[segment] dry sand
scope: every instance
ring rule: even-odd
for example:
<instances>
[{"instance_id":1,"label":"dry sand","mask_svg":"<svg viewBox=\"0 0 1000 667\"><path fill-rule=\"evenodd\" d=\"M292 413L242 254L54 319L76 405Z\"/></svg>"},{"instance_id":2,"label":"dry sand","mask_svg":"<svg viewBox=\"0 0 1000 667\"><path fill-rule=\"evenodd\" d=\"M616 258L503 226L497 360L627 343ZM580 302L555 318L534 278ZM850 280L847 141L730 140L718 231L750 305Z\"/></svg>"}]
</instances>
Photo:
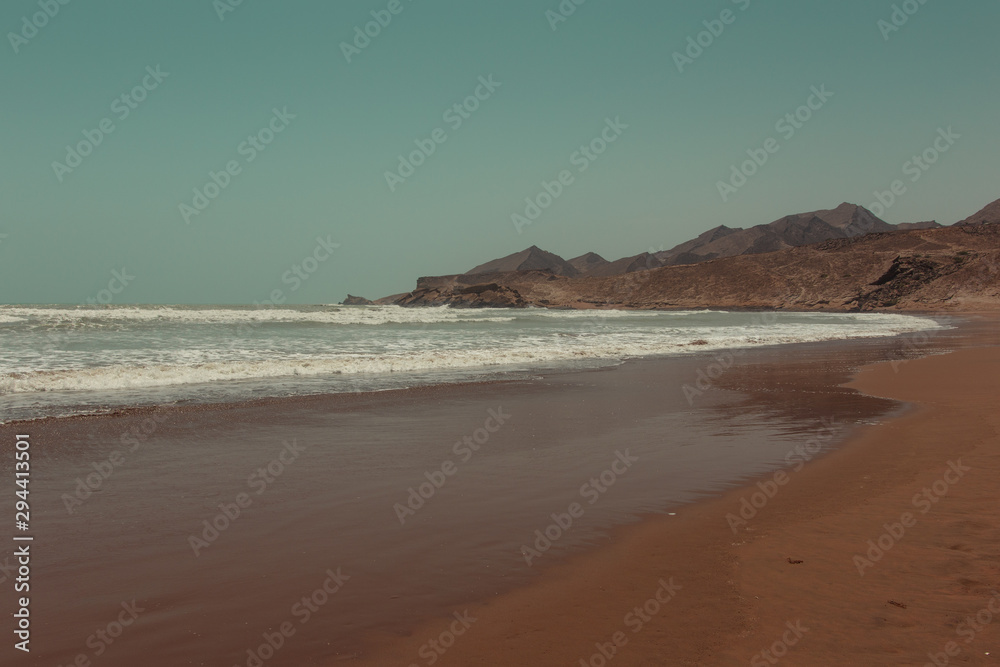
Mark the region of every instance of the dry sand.
<instances>
[{"instance_id":1,"label":"dry sand","mask_svg":"<svg viewBox=\"0 0 1000 667\"><path fill-rule=\"evenodd\" d=\"M864 368L850 385L866 393L914 403L914 408L900 418L861 429L844 447L799 469L788 468L786 481L758 512L733 532L727 519L761 488L752 485L619 531L611 544L552 567L540 581L469 610L477 620L433 663L440 666L581 665L875 665L1000 664L1000 612L1000 598L993 593L1000 590L1000 414L1000 347L983 347L896 364L882 363ZM427 643L449 629L449 620L439 619L351 664L430 665ZM647 603L645 619L634 611L656 596L669 598L660 581L681 587L668 603ZM886 552L872 551L870 567L861 560L880 539ZM934 502L920 499L926 488ZM600 656L599 643L612 658Z\"/></svg>"}]
</instances>

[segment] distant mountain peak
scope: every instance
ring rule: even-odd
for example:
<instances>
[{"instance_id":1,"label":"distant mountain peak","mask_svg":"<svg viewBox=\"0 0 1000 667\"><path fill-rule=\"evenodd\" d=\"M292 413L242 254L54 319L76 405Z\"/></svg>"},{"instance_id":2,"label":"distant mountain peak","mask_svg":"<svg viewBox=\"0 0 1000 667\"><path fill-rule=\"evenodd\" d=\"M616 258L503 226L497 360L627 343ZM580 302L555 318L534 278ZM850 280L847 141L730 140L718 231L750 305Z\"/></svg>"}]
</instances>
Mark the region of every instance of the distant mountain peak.
<instances>
[{"instance_id":1,"label":"distant mountain peak","mask_svg":"<svg viewBox=\"0 0 1000 667\"><path fill-rule=\"evenodd\" d=\"M872 212L860 205L845 202L833 209L819 210L788 217L798 217L802 219L807 219L817 218L832 227L842 230L849 236L855 236L873 232L892 231L895 227L875 216Z\"/></svg>"},{"instance_id":2,"label":"distant mountain peak","mask_svg":"<svg viewBox=\"0 0 1000 667\"><path fill-rule=\"evenodd\" d=\"M757 225L747 229L731 228L721 225L705 232L694 239L657 254L657 259L669 265L688 264L729 256L773 252L784 248L810 244L836 238L853 237L873 232L890 231L896 229L861 206L846 201L833 208L788 215L768 224Z\"/></svg>"},{"instance_id":3,"label":"distant mountain peak","mask_svg":"<svg viewBox=\"0 0 1000 667\"><path fill-rule=\"evenodd\" d=\"M703 239L707 242L716 240L742 230L738 228L731 228L724 225L720 225L705 232L698 237L699 240Z\"/></svg>"},{"instance_id":4,"label":"distant mountain peak","mask_svg":"<svg viewBox=\"0 0 1000 667\"><path fill-rule=\"evenodd\" d=\"M848 202L843 202L835 208L788 215L772 222L747 228L719 225L702 233L698 237L667 250L652 254L647 252L610 262L597 253L589 252L568 261L535 245L521 251L476 267L464 275L525 271L546 271L565 277L595 277L619 275L671 265L692 264L730 256L759 254L836 239L852 238L872 233L940 228L935 221L892 225L881 219L865 207ZM974 225L1000 221L1000 200L997 200L958 225Z\"/></svg>"},{"instance_id":5,"label":"distant mountain peak","mask_svg":"<svg viewBox=\"0 0 1000 667\"><path fill-rule=\"evenodd\" d=\"M889 224L862 206L843 201L835 208L783 216L775 221L746 228L719 225L667 251L640 254L611 261L592 251L568 260L533 245L521 251L487 262L461 275L419 277L415 292L380 299L376 303L407 305L451 304L457 307L482 307L495 304L521 306L540 296L534 303L548 307L623 302L609 298L580 298L580 294L606 283L602 279L671 266L692 265L710 261L717 265L702 272L694 268L672 271L652 271L646 280L617 282L631 296L638 286L659 283L656 302L638 300L634 302L661 307L684 304L682 293L697 293L695 304L717 303L716 279L718 270L756 268L756 276L731 275L736 302L747 304L748 282L766 283L777 269L785 271L784 281L806 267L798 261L787 263L783 258L803 258L814 252L825 253L828 262L841 261L841 250L854 249L851 270L841 276L841 287L852 287L843 280L872 268L877 250L897 264L908 262L917 268L903 273L917 281L934 265L911 254L915 248L936 247L931 238L957 239L963 244L990 250L1000 226L1000 199L956 225L977 225L977 229L942 230L936 221ZM870 294L840 303L858 310L883 302L887 308L898 304L900 293L889 291L880 302ZM955 256L947 247L938 253L947 271L930 276L963 275L965 261L975 261ZM808 269L828 271L809 283L809 290L835 273L825 265ZM829 299L811 301L810 306L837 307ZM755 259L751 256L783 252L782 257ZM798 246L813 246L812 250L783 253ZM534 297L530 296L535 284L546 286ZM588 279L579 281L559 280L555 276ZM861 281L861 288L885 285ZM711 279L709 285L700 285L698 276ZM568 289L562 302L552 297ZM750 299L758 308L764 297ZM978 247L968 239L984 239ZM347 301L368 302L357 296ZM844 295L830 291L835 299ZM483 274L497 274L486 279Z\"/></svg>"},{"instance_id":6,"label":"distant mountain peak","mask_svg":"<svg viewBox=\"0 0 1000 667\"><path fill-rule=\"evenodd\" d=\"M580 274L578 270L559 256L532 245L524 250L480 265L467 272L465 275L471 275L517 271L539 270L550 271L555 274L574 277Z\"/></svg>"},{"instance_id":7,"label":"distant mountain peak","mask_svg":"<svg viewBox=\"0 0 1000 667\"><path fill-rule=\"evenodd\" d=\"M610 262L597 253L589 252L571 259L567 262L576 269L581 276L591 275L596 271L608 266Z\"/></svg>"}]
</instances>

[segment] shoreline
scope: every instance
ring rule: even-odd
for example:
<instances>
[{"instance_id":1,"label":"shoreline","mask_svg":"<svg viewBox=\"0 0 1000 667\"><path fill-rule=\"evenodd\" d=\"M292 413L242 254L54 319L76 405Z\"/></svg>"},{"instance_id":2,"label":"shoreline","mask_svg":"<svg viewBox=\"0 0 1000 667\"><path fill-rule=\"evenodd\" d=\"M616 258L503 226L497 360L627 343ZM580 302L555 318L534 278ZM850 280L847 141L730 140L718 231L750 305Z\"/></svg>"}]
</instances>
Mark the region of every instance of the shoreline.
<instances>
[{"instance_id":1,"label":"shoreline","mask_svg":"<svg viewBox=\"0 0 1000 667\"><path fill-rule=\"evenodd\" d=\"M967 316L995 316L995 313L981 312L960 313L937 311L912 311L914 312L886 313L926 318L937 322L939 328L883 336L853 337L755 344L735 348L723 346L692 347L690 351L679 351L645 356L602 359L595 359L596 365L584 367L560 366L558 361L537 367L495 371L486 366L452 369L472 374L458 379L420 381L408 386L350 391L316 392L298 394L219 399L202 402L189 399L164 403L144 401L131 404L110 403L106 407L66 414L0 419L0 426L33 425L62 420L80 420L123 417L167 412L180 413L216 410L222 411L256 407L267 408L285 403L291 407L330 401L363 402L379 395L416 395L443 387L477 387L528 382L541 377L612 370L625 364L675 359L682 360L718 354L734 353L740 355L788 349L793 353L797 349L813 346L844 345L860 342L885 343L910 337L925 336L932 338L945 336L968 325ZM728 309L733 312L776 312L817 314L813 311L785 310L777 311L749 309ZM270 379L276 382L293 376L277 376ZM29 394L14 393L8 395L22 399ZM89 394L93 390L80 390ZM630 310L615 308L609 310ZM685 312L691 309L678 309Z\"/></svg>"},{"instance_id":2,"label":"shoreline","mask_svg":"<svg viewBox=\"0 0 1000 667\"><path fill-rule=\"evenodd\" d=\"M993 482L1000 473L999 419L988 414L1000 391L1000 347L993 315L962 349L900 362L884 361L860 367L846 387L900 403L900 408L883 422L854 429L846 441L797 470L781 470L747 479L744 485L680 507L668 516L648 514L638 524L615 527L607 544L565 558L545 570L539 580L469 609L477 624L434 662L439 665L573 664L684 665L774 664L787 653L795 665L888 664L920 665L955 654L975 664L993 664L999 656L1000 612L992 625L959 625L988 606L999 589L1000 522L988 500L997 498ZM427 644L449 628L441 619L423 622L410 638L393 638L352 664L427 664ZM954 481L957 468L963 475L950 495L957 507L937 512L930 500L914 500L924 486ZM777 490L752 516L742 501L771 490ZM943 432L952 433L953 447L932 438ZM965 481L966 466L982 472Z\"/></svg>"},{"instance_id":3,"label":"shoreline","mask_svg":"<svg viewBox=\"0 0 1000 667\"><path fill-rule=\"evenodd\" d=\"M440 385L398 392L293 398L224 406L198 405L173 409L109 480L68 517L59 494L72 491L74 477L99 468L120 436L132 434L151 410L37 422L31 432L43 457L33 496L42 508L39 537L49 544L38 563L53 591L39 598L39 622L60 642L44 659L71 661L75 641L126 595L153 605L140 624L145 631L128 637L105 662L124 665L156 651L168 665L196 654L213 661L234 661L286 612L294 595L316 588L315 575L342 565L353 581L269 665L354 661L358 664L427 664L417 651L388 657L371 649L400 650L448 616L486 600L489 609L502 600L551 588L578 559L608 559L624 536L658 519L695 526L687 516L767 471L771 475L787 450L818 427L817 415L835 415L845 429L896 413L900 404L839 387L857 367L876 359L897 359L965 343L970 333L991 326L970 321L915 350L905 337L852 340L749 349L692 408L680 389L713 360L713 353L627 363L610 369L553 374L528 380L477 385ZM629 449L643 461L532 569L517 550L551 510L565 511L579 483L609 465L617 449ZM403 527L391 507L450 455L453 438L484 426L489 407L515 416L475 457L447 487ZM277 455L284 438L299 438L307 464L293 463L221 538L192 552L188 534L247 486L246 474ZM705 549L697 529L677 541L698 565L724 550ZM553 610L585 625L604 598ZM543 635L548 626L524 624L520 611L509 624L509 632ZM706 605L677 594L670 603L695 616ZM585 575L592 583L623 563L612 560ZM710 590L709 599L729 599L725 585ZM58 604L67 595L79 601L72 610ZM199 618L212 618L207 635Z\"/></svg>"}]
</instances>

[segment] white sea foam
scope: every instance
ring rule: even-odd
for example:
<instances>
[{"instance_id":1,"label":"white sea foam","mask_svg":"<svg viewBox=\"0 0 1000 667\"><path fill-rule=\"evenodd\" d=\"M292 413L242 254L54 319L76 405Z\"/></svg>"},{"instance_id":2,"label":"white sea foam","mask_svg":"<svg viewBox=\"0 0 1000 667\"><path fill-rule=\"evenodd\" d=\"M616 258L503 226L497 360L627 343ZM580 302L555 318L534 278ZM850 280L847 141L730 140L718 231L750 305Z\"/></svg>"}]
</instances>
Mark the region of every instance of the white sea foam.
<instances>
[{"instance_id":1,"label":"white sea foam","mask_svg":"<svg viewBox=\"0 0 1000 667\"><path fill-rule=\"evenodd\" d=\"M183 402L227 402L259 397L391 389L423 384L473 380L508 372L599 367L636 357L697 353L715 349L894 335L941 327L932 319L890 314L782 313L771 315L713 311L559 311L539 309L478 309L312 306L284 306L280 308L161 306L74 307L70 306L0 306L0 421L100 412L118 407Z\"/></svg>"},{"instance_id":2,"label":"white sea foam","mask_svg":"<svg viewBox=\"0 0 1000 667\"><path fill-rule=\"evenodd\" d=\"M534 369L576 362L615 362L634 357L701 352L715 349L884 336L939 327L933 320L899 315L795 314L796 323L765 325L744 321L738 325L720 326L709 317L703 326L669 327L678 313L619 313L605 317L646 322L640 329L628 326L572 330L549 329L499 333L484 323L496 321L491 317L466 319L465 323L479 323L462 338L431 338L415 329L408 338L384 344L382 353L364 353L366 339L310 351L272 348L273 340L259 347L198 349L178 348L135 353L129 363L115 362L114 355L103 352L94 358L105 361L100 365L88 364L86 355L67 356L70 368L28 368L18 372L0 372L0 394L13 394L91 390L121 390L231 381L343 375L364 376L433 371ZM386 315L383 309L344 309L360 311L370 310L385 322L398 313L414 313L427 321L441 322L470 311L397 309ZM579 321L583 316L580 311L537 311L520 315L537 320ZM216 322L230 311L201 310L197 323ZM659 316L664 326L649 326L649 318ZM507 314L501 321L512 321L511 311L499 311Z\"/></svg>"},{"instance_id":3,"label":"white sea foam","mask_svg":"<svg viewBox=\"0 0 1000 667\"><path fill-rule=\"evenodd\" d=\"M145 306L139 307L118 306L105 308L87 307L60 308L56 307L8 307L0 307L0 322L30 321L39 324L89 324L94 325L136 322L154 323L161 322L200 324L295 323L317 323L341 325L430 324L460 322L506 322L514 319L510 310L459 310L443 307L411 309L394 306L309 308L245 308L237 309L215 308L189 308Z\"/></svg>"},{"instance_id":4,"label":"white sea foam","mask_svg":"<svg viewBox=\"0 0 1000 667\"><path fill-rule=\"evenodd\" d=\"M198 324L283 323L317 323L351 325L465 323L500 322L535 319L560 321L595 320L645 320L730 314L726 311L705 310L663 311L593 310L553 310L538 308L516 309L454 309L446 306L423 308L404 308L396 306L335 306L260 307L122 306L95 307L91 306L57 307L0 306L0 323L32 322L39 324L93 324L143 322L168 322ZM818 320L833 319L845 322L863 322L875 324L898 324L905 321L912 323L916 318L904 315L863 313L794 313L796 317Z\"/></svg>"}]
</instances>

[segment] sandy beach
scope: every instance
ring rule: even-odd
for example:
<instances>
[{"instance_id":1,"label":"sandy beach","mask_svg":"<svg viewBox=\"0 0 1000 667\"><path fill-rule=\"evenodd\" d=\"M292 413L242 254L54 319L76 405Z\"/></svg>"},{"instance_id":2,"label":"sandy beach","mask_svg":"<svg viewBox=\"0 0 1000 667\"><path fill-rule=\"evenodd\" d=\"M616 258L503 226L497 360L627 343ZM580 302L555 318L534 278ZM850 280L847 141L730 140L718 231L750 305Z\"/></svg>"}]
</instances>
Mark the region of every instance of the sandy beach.
<instances>
[{"instance_id":1,"label":"sandy beach","mask_svg":"<svg viewBox=\"0 0 1000 667\"><path fill-rule=\"evenodd\" d=\"M86 2L23 0L0 4L10 50L4 69L4 209L0 219L0 499L1 667L309 667L1000 666L1000 203L996 175L996 34L1000 2L587 2L583 0L480 2Z\"/></svg>"},{"instance_id":2,"label":"sandy beach","mask_svg":"<svg viewBox=\"0 0 1000 667\"><path fill-rule=\"evenodd\" d=\"M803 344L629 362L617 368L553 374L515 381L156 409L0 426L4 444L26 430L34 443L33 621L39 641L27 664L176 665L552 665L769 664L787 651L789 664L921 664L921 656L946 650L964 617L986 607L997 584L994 472L997 347L995 317L972 315L930 335ZM990 624L952 661L983 660L998 630ZM950 482L924 515L912 497L942 478ZM899 537L881 535L908 512L917 520ZM861 576L855 557L872 559ZM882 539L885 555L867 552Z\"/></svg>"},{"instance_id":3,"label":"sandy beach","mask_svg":"<svg viewBox=\"0 0 1000 667\"><path fill-rule=\"evenodd\" d=\"M912 404L903 416L860 429L843 448L808 464L765 476L751 485L622 530L610 544L549 571L543 581L470 609L477 622L447 650L427 649L428 641L449 642L447 619L425 625L408 640L394 642L362 664L431 664L417 655L439 655L438 665L772 665L896 665L995 664L1000 658L1000 532L997 483L1000 465L996 400L1000 392L1000 348L988 326L971 348L901 363L880 363L863 368L849 386L867 394Z\"/></svg>"}]
</instances>

